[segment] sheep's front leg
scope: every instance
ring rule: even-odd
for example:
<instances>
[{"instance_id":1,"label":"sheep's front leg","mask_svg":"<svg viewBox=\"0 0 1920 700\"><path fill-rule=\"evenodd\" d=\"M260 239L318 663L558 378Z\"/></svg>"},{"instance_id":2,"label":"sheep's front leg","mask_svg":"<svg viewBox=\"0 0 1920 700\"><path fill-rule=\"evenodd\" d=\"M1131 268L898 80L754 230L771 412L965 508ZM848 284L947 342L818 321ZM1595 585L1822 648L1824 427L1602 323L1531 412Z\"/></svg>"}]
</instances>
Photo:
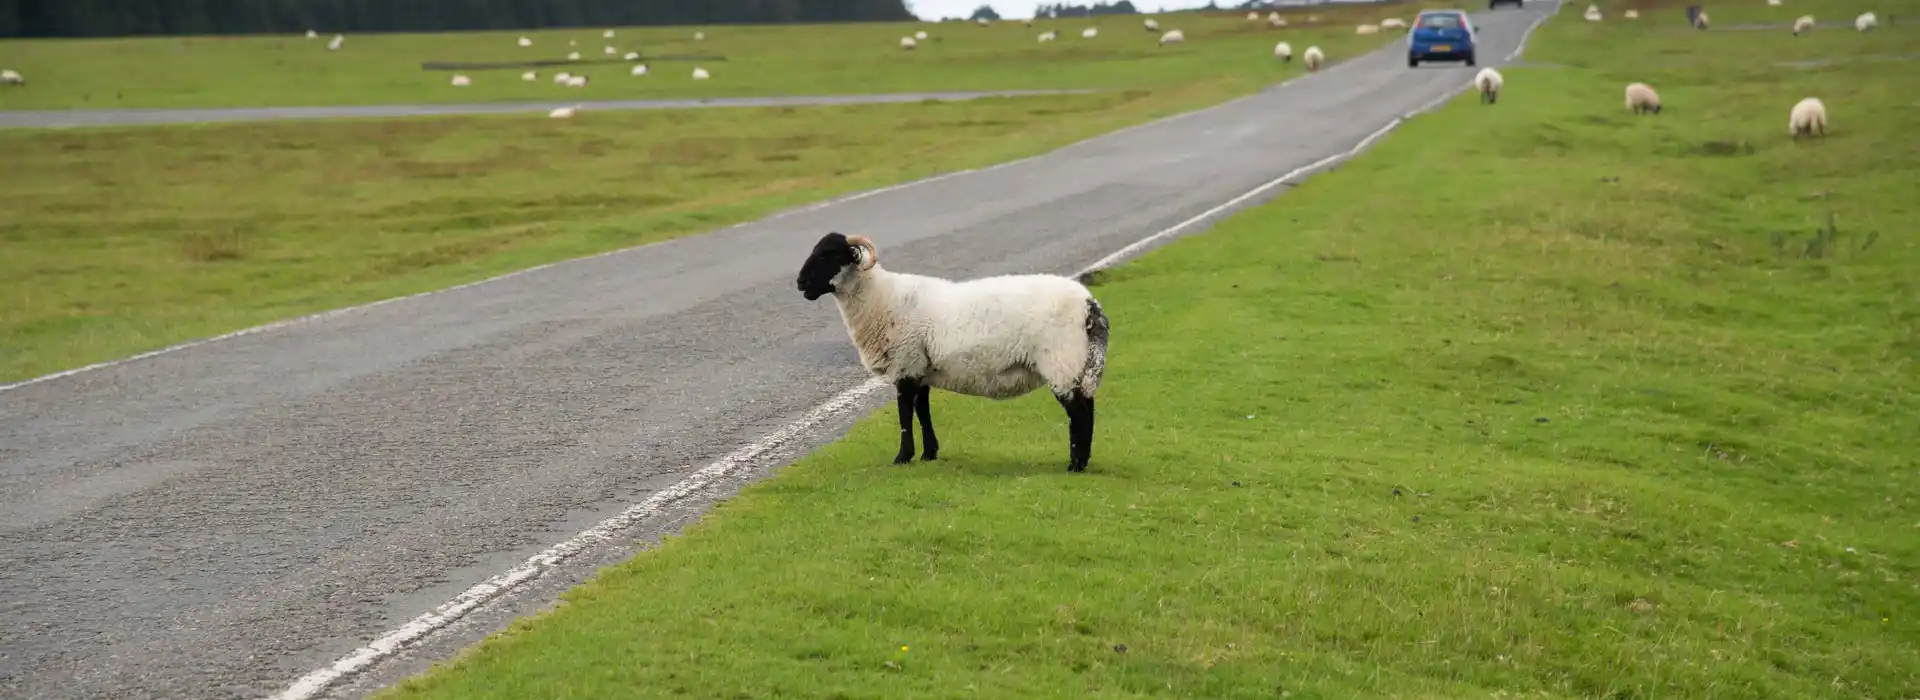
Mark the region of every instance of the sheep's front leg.
<instances>
[{"instance_id":1,"label":"sheep's front leg","mask_svg":"<svg viewBox=\"0 0 1920 700\"><path fill-rule=\"evenodd\" d=\"M915 451L912 429L916 401L921 395L922 386L916 379L906 378L896 382L897 394L897 408L899 416L900 434L899 450L894 461L896 465L910 462L913 458Z\"/></svg>"},{"instance_id":2,"label":"sheep's front leg","mask_svg":"<svg viewBox=\"0 0 1920 700\"><path fill-rule=\"evenodd\" d=\"M931 386L921 385L916 400L916 411L921 428L923 447L921 457L922 461L934 461L937 457L939 445L930 416L930 400Z\"/></svg>"}]
</instances>

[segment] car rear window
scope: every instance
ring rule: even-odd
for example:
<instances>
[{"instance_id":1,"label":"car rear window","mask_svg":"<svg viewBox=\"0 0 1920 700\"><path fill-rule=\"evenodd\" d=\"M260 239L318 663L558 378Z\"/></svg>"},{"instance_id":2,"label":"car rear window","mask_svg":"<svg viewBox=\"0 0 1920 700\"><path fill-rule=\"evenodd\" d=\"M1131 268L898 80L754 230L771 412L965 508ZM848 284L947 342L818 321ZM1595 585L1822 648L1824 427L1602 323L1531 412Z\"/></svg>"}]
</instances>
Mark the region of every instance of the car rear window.
<instances>
[{"instance_id":1,"label":"car rear window","mask_svg":"<svg viewBox=\"0 0 1920 700\"><path fill-rule=\"evenodd\" d=\"M1424 28L1443 29L1461 28L1461 22L1457 15L1449 14L1432 14L1420 17L1419 26Z\"/></svg>"}]
</instances>

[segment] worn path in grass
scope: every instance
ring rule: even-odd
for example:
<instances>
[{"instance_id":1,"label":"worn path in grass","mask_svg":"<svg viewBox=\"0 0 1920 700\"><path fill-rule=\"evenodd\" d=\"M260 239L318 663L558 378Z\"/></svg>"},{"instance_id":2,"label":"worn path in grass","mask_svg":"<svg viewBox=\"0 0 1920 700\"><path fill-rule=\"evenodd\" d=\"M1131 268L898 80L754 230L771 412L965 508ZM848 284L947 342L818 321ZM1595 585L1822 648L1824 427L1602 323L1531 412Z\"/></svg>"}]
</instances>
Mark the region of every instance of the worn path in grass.
<instances>
[{"instance_id":1,"label":"worn path in grass","mask_svg":"<svg viewBox=\"0 0 1920 700\"><path fill-rule=\"evenodd\" d=\"M903 103L926 101L960 101L984 98L1061 94L1085 94L1091 90L1004 90L965 92L928 92L774 97L731 97L672 99L485 103L471 104L382 105L310 107L264 107L250 108L0 111L0 128L43 128L259 121L296 119L409 117L450 115L543 113L561 107L576 106L584 110L626 110L740 107L784 107Z\"/></svg>"},{"instance_id":2,"label":"worn path in grass","mask_svg":"<svg viewBox=\"0 0 1920 700\"><path fill-rule=\"evenodd\" d=\"M1408 67L1391 47L1277 88L1197 113L1105 136L1013 164L879 192L721 231L554 266L495 281L334 315L0 391L0 600L0 689L11 697L107 696L239 697L270 692L535 552L641 499L863 379L831 303L806 304L792 287L797 264L818 236L830 230L871 234L894 269L958 276L1030 271L1067 272L1307 163L1347 149L1394 118L1464 85L1471 71L1461 66ZM579 557L514 598L435 639L417 659L441 655L631 549L622 542L663 532L704 503L698 496ZM1544 8L1483 13L1485 57L1505 56Z\"/></svg>"}]
</instances>

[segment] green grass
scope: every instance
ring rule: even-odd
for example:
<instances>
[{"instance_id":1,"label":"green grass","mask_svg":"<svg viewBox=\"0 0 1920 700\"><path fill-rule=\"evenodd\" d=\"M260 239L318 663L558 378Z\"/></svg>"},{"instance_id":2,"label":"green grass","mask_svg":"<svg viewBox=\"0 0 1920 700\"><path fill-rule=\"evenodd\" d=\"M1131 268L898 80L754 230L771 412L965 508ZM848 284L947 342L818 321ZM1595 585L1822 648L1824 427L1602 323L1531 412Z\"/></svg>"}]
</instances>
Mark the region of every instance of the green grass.
<instances>
[{"instance_id":1,"label":"green grass","mask_svg":"<svg viewBox=\"0 0 1920 700\"><path fill-rule=\"evenodd\" d=\"M940 395L941 461L893 467L894 417L888 412L723 505L687 531L571 592L554 612L521 621L445 666L392 688L384 698L733 697L1293 697L1908 698L1920 685L1920 522L1916 522L1920 360L1920 143L1912 138L1913 68L1888 62L1809 70L1767 69L1787 37L1584 25L1575 8L1537 33L1529 58L1572 68L1513 68L1498 107L1464 98L1409 123L1362 158L1256 209L1110 273L1096 286L1115 327L1091 472L1067 475L1064 416L1046 395L1002 403ZM1786 135L1787 108L1809 92L1827 99L1834 129L1826 140L1795 144ZM1622 85L1650 78L1674 108L1660 117L1631 118L1621 106ZM1826 47L1837 56L1878 51L1873 38ZM1824 247L1808 243L1832 215L1838 232Z\"/></svg>"},{"instance_id":2,"label":"green grass","mask_svg":"<svg viewBox=\"0 0 1920 700\"><path fill-rule=\"evenodd\" d=\"M1168 15L1162 29L1182 28L1189 41L1162 49L1135 17L1104 17L1093 20L1044 20L1029 28L1007 21L985 29L970 24L880 23L649 28L623 28L609 41L596 29L425 34L350 35L337 53L324 49L331 33L310 41L301 36L0 41L0 64L28 76L27 87L0 90L0 109L241 106L621 99L999 89L1166 88L1198 80L1232 79L1247 88L1270 83L1302 70L1299 62L1280 64L1270 57L1273 42L1319 43L1334 62L1386 43L1387 36L1354 36L1353 24L1411 12L1439 0L1420 0L1378 7L1315 10L1321 21L1306 26L1305 11L1292 16L1297 26L1273 30L1233 13ZM570 50L582 53L580 65L535 67L541 80L522 82L523 67L460 71L473 77L471 88L449 87L450 71L421 69L422 62L563 60ZM649 61L653 75L631 78L629 64L601 53L607 45L649 56L718 55L725 61ZM570 89L553 84L551 76L560 70L590 76L588 88ZM899 50L897 40L922 29L932 36L913 53ZM714 78L699 83L689 79L693 64L709 68ZM1040 45L1035 37L1046 28L1060 31L1059 41ZM1078 37L1085 26L1098 26L1103 33L1092 41ZM523 50L514 41L524 34L536 42ZM706 41L692 41L695 29L706 32Z\"/></svg>"}]
</instances>

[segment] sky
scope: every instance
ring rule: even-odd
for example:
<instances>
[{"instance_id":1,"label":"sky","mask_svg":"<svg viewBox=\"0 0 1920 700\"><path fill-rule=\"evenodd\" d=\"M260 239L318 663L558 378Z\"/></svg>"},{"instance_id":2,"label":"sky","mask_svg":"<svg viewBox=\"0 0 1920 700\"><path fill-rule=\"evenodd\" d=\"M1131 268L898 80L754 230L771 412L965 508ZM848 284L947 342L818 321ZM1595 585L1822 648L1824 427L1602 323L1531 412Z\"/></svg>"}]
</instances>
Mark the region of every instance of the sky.
<instances>
[{"instance_id":1,"label":"sky","mask_svg":"<svg viewBox=\"0 0 1920 700\"><path fill-rule=\"evenodd\" d=\"M936 19L946 17L966 17L981 4L989 4L1003 17L1018 19L1031 16L1036 5L1041 4L1038 0L939 0L908 0L912 11L923 19ZM1134 0L1136 6L1145 12L1161 9L1183 9L1205 6L1209 0ZM1092 0L1066 0L1068 4L1082 5L1092 4ZM1221 5L1238 4L1222 0Z\"/></svg>"}]
</instances>

